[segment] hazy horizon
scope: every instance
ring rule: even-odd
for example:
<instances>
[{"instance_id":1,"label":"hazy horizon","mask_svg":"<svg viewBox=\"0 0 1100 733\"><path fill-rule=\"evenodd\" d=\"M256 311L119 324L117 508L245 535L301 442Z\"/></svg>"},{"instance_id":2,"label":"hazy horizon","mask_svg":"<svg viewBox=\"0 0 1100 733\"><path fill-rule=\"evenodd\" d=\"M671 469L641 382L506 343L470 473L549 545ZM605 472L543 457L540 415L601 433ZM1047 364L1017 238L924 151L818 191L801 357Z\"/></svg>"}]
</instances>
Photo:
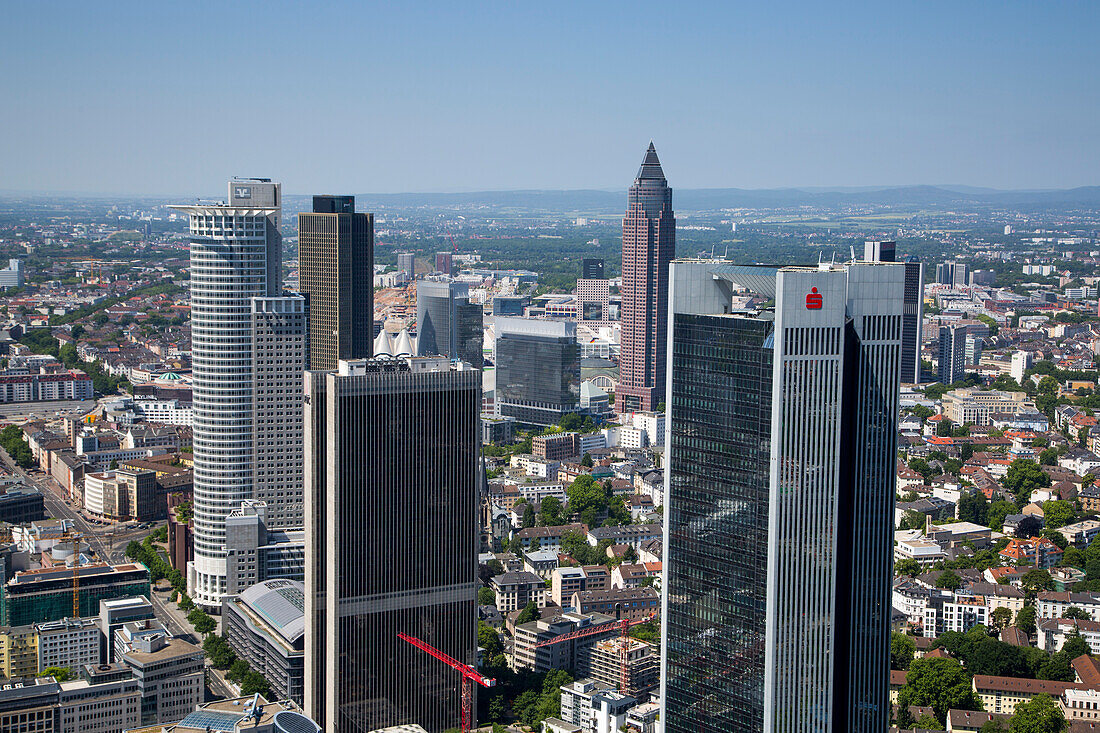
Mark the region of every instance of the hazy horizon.
<instances>
[{"instance_id":1,"label":"hazy horizon","mask_svg":"<svg viewBox=\"0 0 1100 733\"><path fill-rule=\"evenodd\" d=\"M1092 41L1100 25L1100 5L1086 1L1049 4L932 1L902 6L863 0L842 6L801 1L765 5L633 3L527 5L212 3L177 5L121 1L110 6L72 2L9 4L0 91L7 103L0 189L26 192L174 196L221 190L229 175L274 177L295 191L361 191L413 193L545 190L622 190L628 186L650 139L655 143L671 185L679 189L873 187L951 180L953 185L1008 190L1064 189L1100 183L1100 140L1094 125L1100 111L1100 48Z\"/></svg>"}]
</instances>

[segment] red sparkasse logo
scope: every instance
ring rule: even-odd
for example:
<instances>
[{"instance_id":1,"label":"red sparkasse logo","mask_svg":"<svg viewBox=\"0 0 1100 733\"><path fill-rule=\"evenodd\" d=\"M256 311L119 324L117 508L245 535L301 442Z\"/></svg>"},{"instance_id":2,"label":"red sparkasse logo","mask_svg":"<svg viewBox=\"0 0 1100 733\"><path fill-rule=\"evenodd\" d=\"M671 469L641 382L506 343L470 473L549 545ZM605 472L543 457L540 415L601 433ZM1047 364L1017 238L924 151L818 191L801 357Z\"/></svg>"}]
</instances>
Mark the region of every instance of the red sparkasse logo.
<instances>
[{"instance_id":1,"label":"red sparkasse logo","mask_svg":"<svg viewBox=\"0 0 1100 733\"><path fill-rule=\"evenodd\" d=\"M822 295L817 292L817 287L812 287L810 293L806 295L805 306L808 309L821 309L823 304Z\"/></svg>"}]
</instances>

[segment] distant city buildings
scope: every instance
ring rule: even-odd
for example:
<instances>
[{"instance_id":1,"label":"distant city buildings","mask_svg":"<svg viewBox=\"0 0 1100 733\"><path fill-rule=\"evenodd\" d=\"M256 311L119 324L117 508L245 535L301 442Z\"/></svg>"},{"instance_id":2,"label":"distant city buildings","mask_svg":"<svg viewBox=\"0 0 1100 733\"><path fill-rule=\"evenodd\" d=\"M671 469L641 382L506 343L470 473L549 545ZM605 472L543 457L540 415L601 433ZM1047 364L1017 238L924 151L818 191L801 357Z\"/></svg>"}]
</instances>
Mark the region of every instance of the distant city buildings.
<instances>
[{"instance_id":1,"label":"distant city buildings","mask_svg":"<svg viewBox=\"0 0 1100 733\"><path fill-rule=\"evenodd\" d=\"M675 254L675 219L672 204L672 194L651 141L628 197L628 208L623 220L621 335L620 371L615 406L617 411L656 410L664 398L665 383L669 264Z\"/></svg>"},{"instance_id":2,"label":"distant city buildings","mask_svg":"<svg viewBox=\"0 0 1100 733\"><path fill-rule=\"evenodd\" d=\"M478 461L480 449L481 372L440 358L384 358L341 362L336 372L310 372L306 374L307 545L310 549L305 586L305 710L328 731L367 731L414 720L429 730L449 729L459 719L460 679L450 668L397 637L405 632L468 664L476 663ZM446 551L432 551L442 538L446 538ZM407 521L409 507L415 507L415 520Z\"/></svg>"},{"instance_id":3,"label":"distant city buildings","mask_svg":"<svg viewBox=\"0 0 1100 733\"><path fill-rule=\"evenodd\" d=\"M667 733L759 730L882 731L891 719L887 691L891 608L891 557L903 304L904 270L872 262L810 268L743 267L715 261L675 261L671 267L670 299L668 476L661 716ZM772 308L734 311L734 295L754 293Z\"/></svg>"}]
</instances>

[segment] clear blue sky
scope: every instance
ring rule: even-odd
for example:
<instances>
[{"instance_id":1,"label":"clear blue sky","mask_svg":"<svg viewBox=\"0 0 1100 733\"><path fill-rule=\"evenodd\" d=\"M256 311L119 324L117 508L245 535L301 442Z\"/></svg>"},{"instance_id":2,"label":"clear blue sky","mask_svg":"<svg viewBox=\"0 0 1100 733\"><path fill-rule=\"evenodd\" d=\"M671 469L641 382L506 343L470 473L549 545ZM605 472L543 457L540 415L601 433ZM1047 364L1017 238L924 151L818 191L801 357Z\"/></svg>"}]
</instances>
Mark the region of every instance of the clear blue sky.
<instances>
[{"instance_id":1,"label":"clear blue sky","mask_svg":"<svg viewBox=\"0 0 1100 733\"><path fill-rule=\"evenodd\" d=\"M4 42L0 46L0 189L178 194L218 194L231 174L280 178L288 193L439 191L535 188L626 188L652 138L674 188L760 187L955 183L1002 188L1065 187L1100 184L1100 1L932 0L861 2L331 2L112 2L4 2Z\"/></svg>"}]
</instances>

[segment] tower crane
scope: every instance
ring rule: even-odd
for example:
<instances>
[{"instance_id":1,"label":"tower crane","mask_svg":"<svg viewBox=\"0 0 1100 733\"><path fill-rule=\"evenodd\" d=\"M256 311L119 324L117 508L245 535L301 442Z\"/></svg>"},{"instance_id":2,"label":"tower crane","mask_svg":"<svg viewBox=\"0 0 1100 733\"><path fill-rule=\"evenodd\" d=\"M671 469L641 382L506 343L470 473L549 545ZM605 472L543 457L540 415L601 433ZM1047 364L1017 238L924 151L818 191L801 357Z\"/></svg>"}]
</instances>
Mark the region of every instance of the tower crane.
<instances>
[{"instance_id":1,"label":"tower crane","mask_svg":"<svg viewBox=\"0 0 1100 733\"><path fill-rule=\"evenodd\" d=\"M473 697L473 682L485 687L493 687L497 683L496 679L485 677L476 668L458 661L449 655L419 639L404 633L398 633L399 638L447 665L459 672L461 676L461 730L466 733L470 730L472 721Z\"/></svg>"},{"instance_id":2,"label":"tower crane","mask_svg":"<svg viewBox=\"0 0 1100 733\"><path fill-rule=\"evenodd\" d=\"M540 648L609 632L616 629L620 630L620 674L619 691L625 695L629 682L628 655L628 646L626 642L630 628L650 621L656 618L656 613L645 618L633 620L624 619L583 628L536 644L535 648Z\"/></svg>"},{"instance_id":3,"label":"tower crane","mask_svg":"<svg viewBox=\"0 0 1100 733\"><path fill-rule=\"evenodd\" d=\"M73 594L73 618L80 618L79 589L79 569L80 563L79 544L83 537L83 533L67 531L61 535L61 541L71 541L73 547L72 564L73 574L72 578Z\"/></svg>"}]
</instances>

